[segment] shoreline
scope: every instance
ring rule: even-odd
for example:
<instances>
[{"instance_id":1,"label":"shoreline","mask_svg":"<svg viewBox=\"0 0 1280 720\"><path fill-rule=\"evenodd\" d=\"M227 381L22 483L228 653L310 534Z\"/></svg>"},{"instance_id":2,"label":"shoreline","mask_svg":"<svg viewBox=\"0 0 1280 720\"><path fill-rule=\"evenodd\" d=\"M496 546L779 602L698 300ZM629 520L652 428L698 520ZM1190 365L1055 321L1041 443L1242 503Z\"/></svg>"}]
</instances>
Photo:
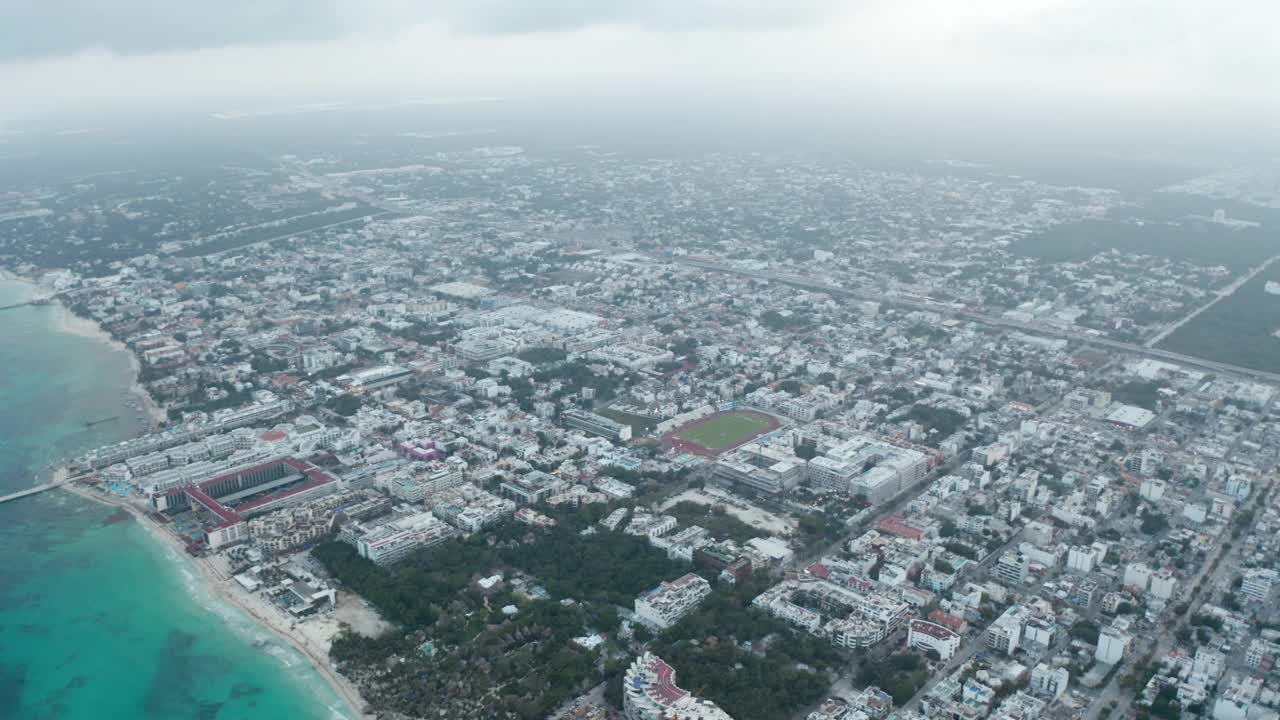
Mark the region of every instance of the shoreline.
<instances>
[{"instance_id":1,"label":"shoreline","mask_svg":"<svg viewBox=\"0 0 1280 720\"><path fill-rule=\"evenodd\" d=\"M95 320L77 315L61 301L57 301L54 305L57 317L58 331L98 341L117 351L125 354L128 359L132 376L128 391L141 403L153 430L168 420L167 412L153 399L138 380L142 367L137 355L122 342L111 335Z\"/></svg>"},{"instance_id":2,"label":"shoreline","mask_svg":"<svg viewBox=\"0 0 1280 720\"><path fill-rule=\"evenodd\" d=\"M168 414L151 396L138 380L142 368L140 360L135 353L122 342L114 337L95 320L77 315L64 303L59 299L51 304L55 309L56 329L60 332L95 340L127 356L132 375L128 390L140 403L150 422L150 431L153 431L168 421ZM7 270L0 269L0 281L12 282L28 286L33 292L41 289L41 285L32 278L21 276Z\"/></svg>"},{"instance_id":3,"label":"shoreline","mask_svg":"<svg viewBox=\"0 0 1280 720\"><path fill-rule=\"evenodd\" d=\"M346 715L354 720L374 717L364 711L369 706L353 682L333 669L328 660L328 647L315 647L306 633L271 615L274 611L260 598L226 585L231 577L223 577L208 559L190 556L179 539L129 501L109 497L78 482L62 483L61 488L78 496L107 506L125 510L162 546L177 553L181 561L189 561L213 597L239 611L294 650L305 660L345 707ZM94 340L127 356L132 376L128 392L137 398L150 422L149 433L168 421L167 414L138 381L141 361L132 350L109 333L95 320L77 315L59 299L55 304L55 330ZM37 291L41 286L30 278L19 276L9 271L0 270L0 280L21 283ZM66 468L58 467L52 474L52 481L66 480ZM322 645L326 639L316 638L315 645Z\"/></svg>"},{"instance_id":4,"label":"shoreline","mask_svg":"<svg viewBox=\"0 0 1280 720\"><path fill-rule=\"evenodd\" d=\"M326 657L320 657L321 649L313 648L311 638L286 623L283 618L275 618L268 614L275 612L260 598L228 585L232 580L205 558L191 556L178 538L129 501L111 498L77 482L71 482L60 487L83 498L111 507L124 510L143 527L151 538L179 556L179 562L190 563L214 598L229 605L278 638L295 651L315 669L319 677L329 686L353 720L363 720L374 717L363 710L369 706L353 682L332 668Z\"/></svg>"}]
</instances>

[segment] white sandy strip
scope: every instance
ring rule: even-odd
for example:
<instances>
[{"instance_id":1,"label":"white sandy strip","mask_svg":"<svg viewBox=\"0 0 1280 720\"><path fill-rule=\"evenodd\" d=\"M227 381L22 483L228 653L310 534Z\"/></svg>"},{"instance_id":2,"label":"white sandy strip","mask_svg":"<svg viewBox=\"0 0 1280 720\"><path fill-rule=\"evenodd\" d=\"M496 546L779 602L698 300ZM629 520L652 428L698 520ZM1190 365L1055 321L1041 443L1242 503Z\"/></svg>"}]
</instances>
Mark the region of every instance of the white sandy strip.
<instances>
[{"instance_id":1,"label":"white sandy strip","mask_svg":"<svg viewBox=\"0 0 1280 720\"><path fill-rule=\"evenodd\" d=\"M58 327L59 331L96 340L127 355L134 378L130 390L144 406L154 425L159 425L168 419L166 413L145 390L137 380L141 367L138 357L123 343L115 339L93 320L81 317L72 312L59 302L56 306Z\"/></svg>"},{"instance_id":2,"label":"white sandy strip","mask_svg":"<svg viewBox=\"0 0 1280 720\"><path fill-rule=\"evenodd\" d=\"M184 544L166 528L162 526L144 512L128 503L105 496L96 491L72 483L61 487L80 496L130 512L153 537L173 550L178 557L189 561L199 572L209 590L220 600L240 610L296 650L309 661L347 707L349 716L361 720L374 717L364 712L367 704L353 683L332 668L327 658L329 644L338 630L337 623L332 623L332 633L317 632L322 628L307 628L308 622L295 626L287 621L262 598L244 591L221 569L208 559L191 557L186 552Z\"/></svg>"}]
</instances>

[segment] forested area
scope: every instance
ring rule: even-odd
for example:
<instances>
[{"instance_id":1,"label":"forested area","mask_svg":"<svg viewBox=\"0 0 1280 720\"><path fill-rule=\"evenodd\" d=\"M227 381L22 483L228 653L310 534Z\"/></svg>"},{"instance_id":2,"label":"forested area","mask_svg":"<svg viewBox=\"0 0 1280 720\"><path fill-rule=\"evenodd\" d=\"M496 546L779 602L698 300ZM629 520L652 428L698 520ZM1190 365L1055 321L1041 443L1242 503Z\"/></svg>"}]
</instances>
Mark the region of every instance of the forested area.
<instances>
[{"instance_id":1,"label":"forested area","mask_svg":"<svg viewBox=\"0 0 1280 720\"><path fill-rule=\"evenodd\" d=\"M727 512L723 507L702 504L690 501L682 501L664 511L664 512L677 518L682 527L697 525L707 529L716 539L730 539L740 544L754 538L766 536L766 532L753 527Z\"/></svg>"},{"instance_id":2,"label":"forested area","mask_svg":"<svg viewBox=\"0 0 1280 720\"><path fill-rule=\"evenodd\" d=\"M754 581L732 589L719 588L693 613L659 636L652 644L652 650L677 669L679 685L698 696L712 700L737 720L765 720L789 716L822 697L831 683L827 673L843 660L834 646L817 638L794 630L781 621L750 605L750 600L767 586L761 581ZM749 643L750 650L743 649L742 643Z\"/></svg>"},{"instance_id":3,"label":"forested area","mask_svg":"<svg viewBox=\"0 0 1280 720\"><path fill-rule=\"evenodd\" d=\"M541 531L546 536L532 543L509 542L496 547L476 539L449 541L437 547L416 552L393 568L382 568L359 556L351 545L337 542L325 543L312 552L335 578L373 604L389 620L410 627L429 625L437 620L443 607L473 580L505 567L522 571L536 578L556 600L566 598L629 606L637 593L687 572L687 567L674 561L639 537L616 533L602 533L585 537L567 527Z\"/></svg>"},{"instance_id":4,"label":"forested area","mask_svg":"<svg viewBox=\"0 0 1280 720\"><path fill-rule=\"evenodd\" d=\"M369 601L400 629L376 640L345 633L335 642L330 655L372 692L380 706L420 717L441 712L449 716L541 718L566 699L602 679L606 664L598 655L571 643L572 638L591 632L613 633L619 624L616 605L629 606L638 593L688 571L642 539L614 532L583 536L577 531L597 513L565 513L561 527L537 530L509 524L485 538L454 539L434 548L419 551L392 568L383 568L359 556L351 545L337 542L322 543L312 553L337 580ZM503 587L484 593L473 581L497 573L528 576L542 585L553 600L532 600ZM428 657L418 650L424 642L431 642L434 653ZM517 607L514 617L502 612L503 607ZM578 601L567 606L557 601L567 598Z\"/></svg>"}]
</instances>

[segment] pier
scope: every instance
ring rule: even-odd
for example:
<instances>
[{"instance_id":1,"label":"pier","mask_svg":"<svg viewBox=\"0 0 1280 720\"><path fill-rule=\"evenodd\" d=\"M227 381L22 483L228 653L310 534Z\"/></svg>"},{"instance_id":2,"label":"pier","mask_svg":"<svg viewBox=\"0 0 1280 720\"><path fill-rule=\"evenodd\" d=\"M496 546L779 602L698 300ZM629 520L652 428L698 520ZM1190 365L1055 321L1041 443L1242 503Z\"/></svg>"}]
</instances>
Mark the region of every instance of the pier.
<instances>
[{"instance_id":1,"label":"pier","mask_svg":"<svg viewBox=\"0 0 1280 720\"><path fill-rule=\"evenodd\" d=\"M53 482L31 487L24 490L0 497L0 503L5 503L29 496L38 494L61 486L73 481L71 480L63 480L65 481Z\"/></svg>"},{"instance_id":2,"label":"pier","mask_svg":"<svg viewBox=\"0 0 1280 720\"><path fill-rule=\"evenodd\" d=\"M71 291L66 291L50 295L34 297L27 301L0 306L0 311L4 311L23 307L47 305L56 299L71 294Z\"/></svg>"},{"instance_id":3,"label":"pier","mask_svg":"<svg viewBox=\"0 0 1280 720\"><path fill-rule=\"evenodd\" d=\"M34 486L6 495L0 497L0 504L11 502L22 498L39 494L92 476L89 474L78 475L78 476Z\"/></svg>"},{"instance_id":4,"label":"pier","mask_svg":"<svg viewBox=\"0 0 1280 720\"><path fill-rule=\"evenodd\" d=\"M47 304L48 300L42 299L35 299L24 302L18 303L0 306L0 311L15 309L23 307Z\"/></svg>"}]
</instances>

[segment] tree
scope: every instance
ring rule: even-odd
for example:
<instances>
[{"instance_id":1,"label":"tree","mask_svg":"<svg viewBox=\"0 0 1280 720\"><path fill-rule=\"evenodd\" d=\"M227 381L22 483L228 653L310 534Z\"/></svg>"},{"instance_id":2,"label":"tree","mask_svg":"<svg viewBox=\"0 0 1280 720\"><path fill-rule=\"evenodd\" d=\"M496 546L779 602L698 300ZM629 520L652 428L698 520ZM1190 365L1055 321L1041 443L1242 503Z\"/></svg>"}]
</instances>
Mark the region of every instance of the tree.
<instances>
[{"instance_id":1,"label":"tree","mask_svg":"<svg viewBox=\"0 0 1280 720\"><path fill-rule=\"evenodd\" d=\"M1073 625L1070 631L1070 636L1089 644L1094 645L1098 643L1100 635L1100 628L1094 623L1087 621L1082 621Z\"/></svg>"},{"instance_id":2,"label":"tree","mask_svg":"<svg viewBox=\"0 0 1280 720\"><path fill-rule=\"evenodd\" d=\"M802 386L798 380L790 379L781 382L777 387L778 390L793 395L797 395L801 394Z\"/></svg>"},{"instance_id":3,"label":"tree","mask_svg":"<svg viewBox=\"0 0 1280 720\"><path fill-rule=\"evenodd\" d=\"M1142 516L1140 527L1141 532L1148 535L1154 535L1168 528L1169 524L1164 515L1156 511L1148 510Z\"/></svg>"},{"instance_id":4,"label":"tree","mask_svg":"<svg viewBox=\"0 0 1280 720\"><path fill-rule=\"evenodd\" d=\"M348 417L355 415L359 410L362 405L360 399L353 395L349 394L343 394L332 398L325 404L329 409L341 416Z\"/></svg>"}]
</instances>

